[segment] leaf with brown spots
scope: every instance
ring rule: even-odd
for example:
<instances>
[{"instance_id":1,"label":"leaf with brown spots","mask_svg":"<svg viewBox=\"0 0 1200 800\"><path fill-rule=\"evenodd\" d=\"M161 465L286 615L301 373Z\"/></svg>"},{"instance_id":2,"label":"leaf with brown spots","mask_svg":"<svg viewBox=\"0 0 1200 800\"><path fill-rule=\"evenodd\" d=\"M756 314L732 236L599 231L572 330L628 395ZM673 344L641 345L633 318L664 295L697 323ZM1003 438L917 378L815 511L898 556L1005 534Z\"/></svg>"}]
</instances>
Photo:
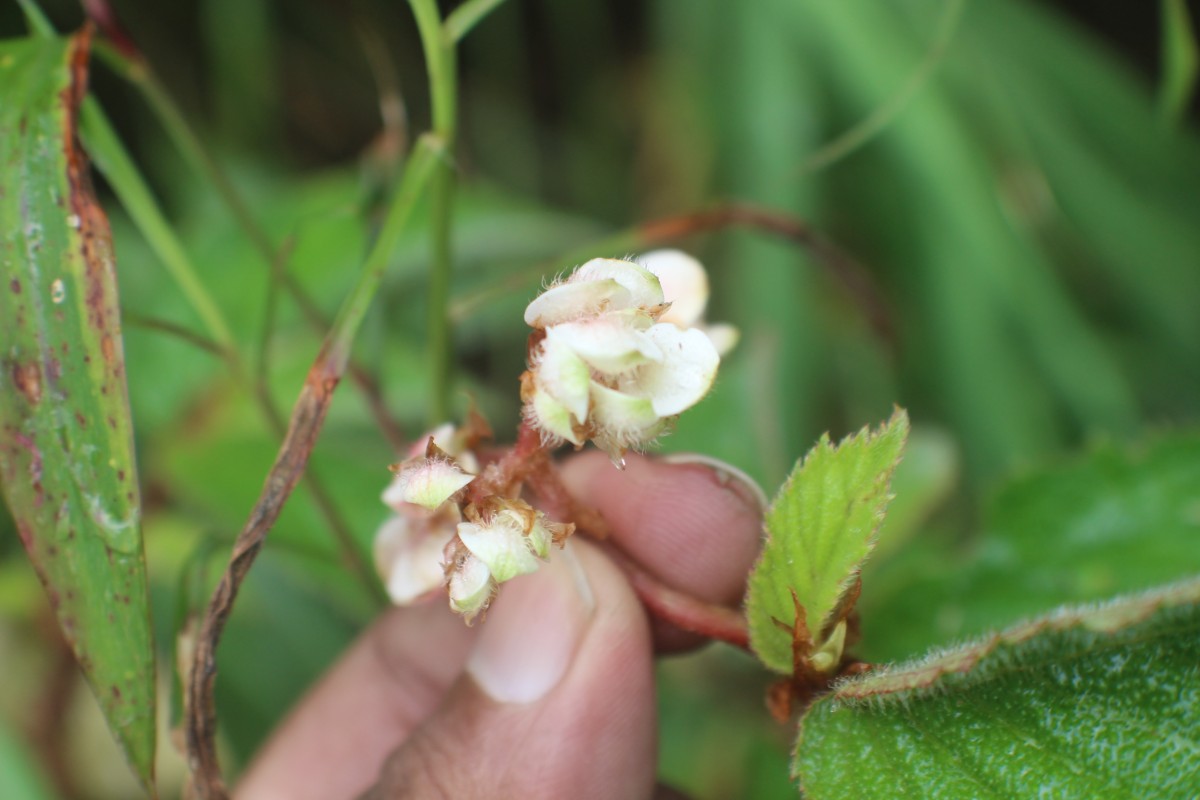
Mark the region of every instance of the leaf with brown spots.
<instances>
[{"instance_id":1,"label":"leaf with brown spots","mask_svg":"<svg viewBox=\"0 0 1200 800\"><path fill-rule=\"evenodd\" d=\"M62 628L114 732L143 783L153 793L155 726L154 665L132 432L125 377L112 244L107 220L91 189L86 158L75 137L76 112L86 90L88 32L70 39L38 38L0 42L0 485L25 547L48 594Z\"/></svg>"}]
</instances>

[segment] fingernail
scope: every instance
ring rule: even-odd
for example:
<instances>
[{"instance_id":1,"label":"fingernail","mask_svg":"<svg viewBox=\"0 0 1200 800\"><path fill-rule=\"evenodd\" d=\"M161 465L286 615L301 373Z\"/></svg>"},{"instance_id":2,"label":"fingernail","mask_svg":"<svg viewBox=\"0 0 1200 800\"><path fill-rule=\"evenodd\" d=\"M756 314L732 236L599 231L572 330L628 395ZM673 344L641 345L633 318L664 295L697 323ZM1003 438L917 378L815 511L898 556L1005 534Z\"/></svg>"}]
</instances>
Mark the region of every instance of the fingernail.
<instances>
[{"instance_id":1,"label":"fingernail","mask_svg":"<svg viewBox=\"0 0 1200 800\"><path fill-rule=\"evenodd\" d=\"M660 461L668 464L682 466L698 466L705 467L712 471L718 483L734 492L745 502L760 513L767 509L768 499L764 491L753 478L737 467L707 455L691 453L672 453L661 457Z\"/></svg>"},{"instance_id":2,"label":"fingernail","mask_svg":"<svg viewBox=\"0 0 1200 800\"><path fill-rule=\"evenodd\" d=\"M573 660L594 609L594 597L582 568L569 543L563 551L553 553L550 562L533 573L516 578L504 584L481 626L482 630L467 664L467 671L484 692L497 701L507 703L529 703L541 699L559 683Z\"/></svg>"}]
</instances>

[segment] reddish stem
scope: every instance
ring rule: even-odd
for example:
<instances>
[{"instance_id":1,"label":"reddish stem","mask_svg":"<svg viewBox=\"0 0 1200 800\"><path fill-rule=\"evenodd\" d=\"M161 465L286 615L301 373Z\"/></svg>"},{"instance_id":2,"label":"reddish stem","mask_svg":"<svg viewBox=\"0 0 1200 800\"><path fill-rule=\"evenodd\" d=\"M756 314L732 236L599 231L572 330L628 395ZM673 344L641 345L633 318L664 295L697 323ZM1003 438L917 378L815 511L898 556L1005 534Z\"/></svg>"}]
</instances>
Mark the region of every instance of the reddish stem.
<instances>
[{"instance_id":1,"label":"reddish stem","mask_svg":"<svg viewBox=\"0 0 1200 800\"><path fill-rule=\"evenodd\" d=\"M743 615L732 609L707 602L667 586L644 569L616 547L610 546L605 550L626 576L638 597L652 615L684 630L727 643L749 652L749 637L747 623Z\"/></svg>"},{"instance_id":2,"label":"reddish stem","mask_svg":"<svg viewBox=\"0 0 1200 800\"><path fill-rule=\"evenodd\" d=\"M515 446L486 468L480 478L468 486L469 502L481 503L490 495L508 495L524 482L536 493L543 508L561 519L573 522L591 538L604 540L607 533L607 524L598 511L578 503L563 485L538 432L522 421ZM605 549L624 574L649 613L683 630L728 643L743 649L750 649L746 619L739 611L709 603L667 586L639 565L611 542Z\"/></svg>"}]
</instances>

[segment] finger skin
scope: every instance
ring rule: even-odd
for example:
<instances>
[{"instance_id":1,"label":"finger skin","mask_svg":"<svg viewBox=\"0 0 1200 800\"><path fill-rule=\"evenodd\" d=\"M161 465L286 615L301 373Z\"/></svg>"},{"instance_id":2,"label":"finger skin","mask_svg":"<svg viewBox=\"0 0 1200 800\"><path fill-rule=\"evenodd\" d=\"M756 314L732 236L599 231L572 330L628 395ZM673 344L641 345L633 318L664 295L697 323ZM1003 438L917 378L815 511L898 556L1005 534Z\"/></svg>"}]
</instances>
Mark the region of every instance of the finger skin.
<instances>
[{"instance_id":1,"label":"finger skin","mask_svg":"<svg viewBox=\"0 0 1200 800\"><path fill-rule=\"evenodd\" d=\"M239 800L326 800L357 795L373 782L389 754L437 709L446 691L458 680L479 628L469 629L439 601L430 605L391 610L372 626L287 718L250 766L234 796ZM564 462L563 479L578 499L603 511L612 529L612 539L666 584L712 602L736 604L760 545L761 505L755 498L708 467L670 465L631 455L627 470L620 472L600 453L585 453ZM700 638L651 621L658 652L672 652L702 643ZM628 666L613 665L616 674L628 674ZM472 690L457 686L456 697ZM647 668L639 679L649 680Z\"/></svg>"},{"instance_id":2,"label":"finger skin","mask_svg":"<svg viewBox=\"0 0 1200 800\"><path fill-rule=\"evenodd\" d=\"M486 798L601 800L645 800L654 796L657 740L651 641L642 608L618 569L598 550L583 542L572 544L595 596L595 609L573 660L559 684L540 700L528 703L495 702L467 673L453 686L444 703L389 760L376 787L363 800L397 800L401 798Z\"/></svg>"},{"instance_id":3,"label":"finger skin","mask_svg":"<svg viewBox=\"0 0 1200 800\"><path fill-rule=\"evenodd\" d=\"M325 800L354 797L371 785L389 754L439 705L446 691L460 674L477 631L468 628L440 600L420 606L391 609L377 620L298 705L252 762L235 792L235 800Z\"/></svg>"},{"instance_id":4,"label":"finger skin","mask_svg":"<svg viewBox=\"0 0 1200 800\"><path fill-rule=\"evenodd\" d=\"M746 578L761 549L763 506L755 490L704 464L675 464L629 454L625 471L615 469L604 454L588 451L565 461L562 470L563 481L576 499L599 510L609 524L612 541L663 583L700 599L737 608L745 592ZM652 621L658 652L671 653L694 648L707 640L656 620Z\"/></svg>"}]
</instances>

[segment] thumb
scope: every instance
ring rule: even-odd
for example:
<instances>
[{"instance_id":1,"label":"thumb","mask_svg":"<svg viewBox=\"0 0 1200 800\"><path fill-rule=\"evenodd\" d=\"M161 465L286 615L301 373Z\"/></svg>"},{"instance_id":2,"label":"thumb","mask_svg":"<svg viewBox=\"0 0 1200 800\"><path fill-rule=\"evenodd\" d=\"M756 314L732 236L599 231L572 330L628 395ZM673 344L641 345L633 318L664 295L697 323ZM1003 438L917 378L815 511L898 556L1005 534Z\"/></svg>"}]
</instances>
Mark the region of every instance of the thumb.
<instances>
[{"instance_id":1,"label":"thumb","mask_svg":"<svg viewBox=\"0 0 1200 800\"><path fill-rule=\"evenodd\" d=\"M379 783L363 800L445 797L620 799L647 798L653 794L656 759L656 723L650 635L643 611L624 578L608 558L586 542L575 541L535 573L506 582L489 612L467 663L467 670L447 695L442 705L386 762Z\"/></svg>"}]
</instances>

